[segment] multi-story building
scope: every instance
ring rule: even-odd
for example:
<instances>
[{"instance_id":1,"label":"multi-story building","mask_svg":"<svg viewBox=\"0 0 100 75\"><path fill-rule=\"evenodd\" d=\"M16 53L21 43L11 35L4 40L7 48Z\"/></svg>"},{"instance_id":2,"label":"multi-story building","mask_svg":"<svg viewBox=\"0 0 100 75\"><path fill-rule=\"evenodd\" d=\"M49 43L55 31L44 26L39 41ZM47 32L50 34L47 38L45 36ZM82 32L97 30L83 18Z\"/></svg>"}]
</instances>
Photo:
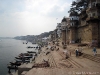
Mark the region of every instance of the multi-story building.
<instances>
[{"instance_id":1,"label":"multi-story building","mask_svg":"<svg viewBox=\"0 0 100 75\"><path fill-rule=\"evenodd\" d=\"M77 12L71 12L70 15L70 28L69 26L70 32L70 36L69 34L70 42L73 43L77 42L86 43L91 43L93 46L94 42L96 47L98 45L99 47L100 41L100 25L99 27L100 23L99 20L100 22L100 9L99 11L100 7L100 0L89 0L88 7L86 8L87 7L83 8L83 9L79 15ZM77 1L79 2L80 0Z\"/></svg>"},{"instance_id":2,"label":"multi-story building","mask_svg":"<svg viewBox=\"0 0 100 75\"><path fill-rule=\"evenodd\" d=\"M97 43L99 47L100 41L100 0L91 0L89 1L88 10L87 8L86 12L88 16L86 20L88 24L89 27L88 30L90 33L89 37L90 41L92 44L96 42L97 42Z\"/></svg>"},{"instance_id":3,"label":"multi-story building","mask_svg":"<svg viewBox=\"0 0 100 75\"><path fill-rule=\"evenodd\" d=\"M70 28L69 26L70 32L69 36L70 40L69 38L70 43L75 43L75 42L77 38L77 34L78 36L77 32L77 28L79 20L79 16L77 12L71 12L70 15Z\"/></svg>"},{"instance_id":4,"label":"multi-story building","mask_svg":"<svg viewBox=\"0 0 100 75\"><path fill-rule=\"evenodd\" d=\"M55 33L57 33L58 37L62 39L61 41L64 43L67 43L68 40L70 43L87 43L95 46L99 46L100 48L100 9L99 11L100 5L100 0L88 0L87 5L85 5L82 7L82 11L79 13L75 11L72 11L69 16L71 18L66 18L64 17L61 22L62 23L58 23L56 28ZM77 0L77 3L81 1L82 0ZM53 32L52 37L54 37L54 33Z\"/></svg>"},{"instance_id":5,"label":"multi-story building","mask_svg":"<svg viewBox=\"0 0 100 75\"><path fill-rule=\"evenodd\" d=\"M61 22L61 29L62 37L62 41L65 45L66 43L66 33L67 21L65 17L64 17Z\"/></svg>"},{"instance_id":6,"label":"multi-story building","mask_svg":"<svg viewBox=\"0 0 100 75\"><path fill-rule=\"evenodd\" d=\"M86 9L84 8L79 15L79 24L77 28L78 38L77 37L79 43L80 42L81 43L86 42L84 43L89 42L89 37L85 35L90 35L90 32L87 32L89 27L87 22L86 21L87 16L86 11Z\"/></svg>"},{"instance_id":7,"label":"multi-story building","mask_svg":"<svg viewBox=\"0 0 100 75\"><path fill-rule=\"evenodd\" d=\"M70 22L70 18L66 17L68 18L64 17L62 20L61 25L62 37L62 42L64 42L66 44L69 39L69 28Z\"/></svg>"},{"instance_id":8,"label":"multi-story building","mask_svg":"<svg viewBox=\"0 0 100 75\"><path fill-rule=\"evenodd\" d=\"M61 36L61 23L57 23L57 28L56 26L57 31L57 35L59 39Z\"/></svg>"}]
</instances>

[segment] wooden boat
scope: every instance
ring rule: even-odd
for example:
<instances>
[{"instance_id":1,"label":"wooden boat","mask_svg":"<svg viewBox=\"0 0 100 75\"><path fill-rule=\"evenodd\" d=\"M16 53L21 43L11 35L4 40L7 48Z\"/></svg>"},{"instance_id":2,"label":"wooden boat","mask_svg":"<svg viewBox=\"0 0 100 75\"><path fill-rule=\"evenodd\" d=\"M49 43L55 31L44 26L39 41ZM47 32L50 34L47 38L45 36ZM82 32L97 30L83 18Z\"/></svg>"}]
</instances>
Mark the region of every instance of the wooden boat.
<instances>
[{"instance_id":1,"label":"wooden boat","mask_svg":"<svg viewBox=\"0 0 100 75\"><path fill-rule=\"evenodd\" d=\"M6 67L9 69L8 72L10 75L11 71L9 70L14 69L15 71L19 69L18 68L16 65L12 65L10 64Z\"/></svg>"},{"instance_id":2,"label":"wooden boat","mask_svg":"<svg viewBox=\"0 0 100 75\"><path fill-rule=\"evenodd\" d=\"M29 46L26 48L34 48L30 46Z\"/></svg>"},{"instance_id":3,"label":"wooden boat","mask_svg":"<svg viewBox=\"0 0 100 75\"><path fill-rule=\"evenodd\" d=\"M33 51L27 51L28 53L34 55L32 56L37 56L37 53Z\"/></svg>"},{"instance_id":4,"label":"wooden boat","mask_svg":"<svg viewBox=\"0 0 100 75\"><path fill-rule=\"evenodd\" d=\"M18 55L20 56L18 57L29 56L34 56L32 54L28 53L22 53Z\"/></svg>"},{"instance_id":5,"label":"wooden boat","mask_svg":"<svg viewBox=\"0 0 100 75\"><path fill-rule=\"evenodd\" d=\"M12 65L20 66L21 64L22 63L14 62L10 62L11 66Z\"/></svg>"},{"instance_id":6,"label":"wooden boat","mask_svg":"<svg viewBox=\"0 0 100 75\"><path fill-rule=\"evenodd\" d=\"M19 61L20 63L25 62L30 62L30 60L27 60L23 59L25 60L20 60L16 59L17 64Z\"/></svg>"},{"instance_id":7,"label":"wooden boat","mask_svg":"<svg viewBox=\"0 0 100 75\"><path fill-rule=\"evenodd\" d=\"M20 63L24 61L17 59L16 60L17 64L19 61Z\"/></svg>"},{"instance_id":8,"label":"wooden boat","mask_svg":"<svg viewBox=\"0 0 100 75\"><path fill-rule=\"evenodd\" d=\"M29 53L35 53L37 52L31 51L26 51Z\"/></svg>"},{"instance_id":9,"label":"wooden boat","mask_svg":"<svg viewBox=\"0 0 100 75\"><path fill-rule=\"evenodd\" d=\"M7 67L9 69L18 69L18 67L14 65L13 66L9 64Z\"/></svg>"},{"instance_id":10,"label":"wooden boat","mask_svg":"<svg viewBox=\"0 0 100 75\"><path fill-rule=\"evenodd\" d=\"M34 56L23 56L23 58L32 58Z\"/></svg>"},{"instance_id":11,"label":"wooden boat","mask_svg":"<svg viewBox=\"0 0 100 75\"><path fill-rule=\"evenodd\" d=\"M22 59L22 57L14 57L17 59Z\"/></svg>"}]
</instances>

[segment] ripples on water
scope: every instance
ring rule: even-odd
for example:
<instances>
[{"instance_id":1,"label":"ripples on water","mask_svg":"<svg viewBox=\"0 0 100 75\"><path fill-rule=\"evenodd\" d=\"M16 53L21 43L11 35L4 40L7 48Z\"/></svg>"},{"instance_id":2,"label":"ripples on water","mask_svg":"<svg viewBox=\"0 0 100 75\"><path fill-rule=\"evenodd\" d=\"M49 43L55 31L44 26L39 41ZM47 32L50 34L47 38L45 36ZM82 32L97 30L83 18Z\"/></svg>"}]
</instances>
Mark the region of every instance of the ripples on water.
<instances>
[{"instance_id":1,"label":"ripples on water","mask_svg":"<svg viewBox=\"0 0 100 75\"><path fill-rule=\"evenodd\" d=\"M11 39L2 39L0 42L0 75L6 75L8 71L7 66L8 63L12 61L14 61L15 57L19 55L17 54L24 53L29 50L30 50L30 51L35 49L31 48L33 49L28 49L25 47L30 46L36 46L38 45L34 45L30 43L26 44L23 44L23 41L19 40Z\"/></svg>"}]
</instances>

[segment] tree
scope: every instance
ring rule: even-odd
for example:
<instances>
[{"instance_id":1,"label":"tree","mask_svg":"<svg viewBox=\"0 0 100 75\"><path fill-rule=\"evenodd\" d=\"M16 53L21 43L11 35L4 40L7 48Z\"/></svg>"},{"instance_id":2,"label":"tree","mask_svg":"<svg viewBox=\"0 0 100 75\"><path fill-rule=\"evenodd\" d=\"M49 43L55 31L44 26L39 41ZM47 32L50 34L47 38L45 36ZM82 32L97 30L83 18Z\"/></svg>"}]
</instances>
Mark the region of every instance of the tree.
<instances>
[{"instance_id":1,"label":"tree","mask_svg":"<svg viewBox=\"0 0 100 75\"><path fill-rule=\"evenodd\" d=\"M82 10L87 8L88 6L89 0L80 0L79 2L75 1L72 2L70 10L69 9L68 13L75 12L81 12Z\"/></svg>"}]
</instances>

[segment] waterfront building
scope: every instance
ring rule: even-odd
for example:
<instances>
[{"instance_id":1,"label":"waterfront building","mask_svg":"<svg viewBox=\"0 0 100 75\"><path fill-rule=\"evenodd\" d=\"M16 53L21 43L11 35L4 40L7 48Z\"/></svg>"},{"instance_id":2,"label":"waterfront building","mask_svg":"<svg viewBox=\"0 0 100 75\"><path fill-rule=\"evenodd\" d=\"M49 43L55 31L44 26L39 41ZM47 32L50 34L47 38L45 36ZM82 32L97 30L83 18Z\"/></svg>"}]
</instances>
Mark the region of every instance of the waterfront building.
<instances>
[{"instance_id":1,"label":"waterfront building","mask_svg":"<svg viewBox=\"0 0 100 75\"><path fill-rule=\"evenodd\" d=\"M79 24L79 14L77 12L73 11L74 12L71 12L69 16L70 16L70 25L69 27L70 31L70 35L69 33L70 40L69 38L70 43L75 43L77 39L77 34L78 36L77 31L77 27Z\"/></svg>"},{"instance_id":2,"label":"waterfront building","mask_svg":"<svg viewBox=\"0 0 100 75\"><path fill-rule=\"evenodd\" d=\"M54 32L54 40L57 41L58 37L57 33L57 29L55 29Z\"/></svg>"},{"instance_id":3,"label":"waterfront building","mask_svg":"<svg viewBox=\"0 0 100 75\"><path fill-rule=\"evenodd\" d=\"M89 27L89 31L91 31L90 35L92 36L89 36L90 40L90 41L92 44L96 43L98 47L99 46L100 47L99 43L100 45L100 0L90 0L88 6L88 10L87 8L86 12L88 16L86 19L86 23L87 22Z\"/></svg>"},{"instance_id":4,"label":"waterfront building","mask_svg":"<svg viewBox=\"0 0 100 75\"><path fill-rule=\"evenodd\" d=\"M57 23L57 26L56 26L58 38L61 38L61 23Z\"/></svg>"},{"instance_id":5,"label":"waterfront building","mask_svg":"<svg viewBox=\"0 0 100 75\"><path fill-rule=\"evenodd\" d=\"M66 33L67 21L65 17L62 19L61 26L62 38L62 43L65 44L66 44Z\"/></svg>"},{"instance_id":6,"label":"waterfront building","mask_svg":"<svg viewBox=\"0 0 100 75\"><path fill-rule=\"evenodd\" d=\"M54 30L51 34L51 41L54 41L55 39L55 37Z\"/></svg>"},{"instance_id":7,"label":"waterfront building","mask_svg":"<svg viewBox=\"0 0 100 75\"><path fill-rule=\"evenodd\" d=\"M99 11L100 5L100 0L76 0L76 3L75 1L73 2L72 3L73 6L72 7L69 12L70 12L69 17L69 18L64 17L61 22L62 23L57 23L57 26L53 33L51 35L52 40L58 39L58 37L61 41L61 42L65 43L65 44L69 42L72 43L86 43L92 46L92 45L97 46L99 46L100 42L100 21L99 23L100 19L100 9ZM76 8L75 6L76 4Z\"/></svg>"},{"instance_id":8,"label":"waterfront building","mask_svg":"<svg viewBox=\"0 0 100 75\"><path fill-rule=\"evenodd\" d=\"M65 45L66 44L68 39L70 38L68 38L69 32L68 31L69 19L70 18L66 17L68 18L64 17L61 22L61 29L62 37L62 41Z\"/></svg>"},{"instance_id":9,"label":"waterfront building","mask_svg":"<svg viewBox=\"0 0 100 75\"><path fill-rule=\"evenodd\" d=\"M99 23L100 19L100 9L99 11L100 5L100 0L89 0L87 3L87 5L83 5L83 7L80 12L81 13L79 13L75 11L71 11L69 15L70 17L70 25L69 30L70 32L68 36L69 36L69 39L70 43L87 43L93 45L94 45L95 42L95 46L99 46L100 42L100 21ZM76 2L80 4L81 2L81 0L77 0Z\"/></svg>"}]
</instances>

